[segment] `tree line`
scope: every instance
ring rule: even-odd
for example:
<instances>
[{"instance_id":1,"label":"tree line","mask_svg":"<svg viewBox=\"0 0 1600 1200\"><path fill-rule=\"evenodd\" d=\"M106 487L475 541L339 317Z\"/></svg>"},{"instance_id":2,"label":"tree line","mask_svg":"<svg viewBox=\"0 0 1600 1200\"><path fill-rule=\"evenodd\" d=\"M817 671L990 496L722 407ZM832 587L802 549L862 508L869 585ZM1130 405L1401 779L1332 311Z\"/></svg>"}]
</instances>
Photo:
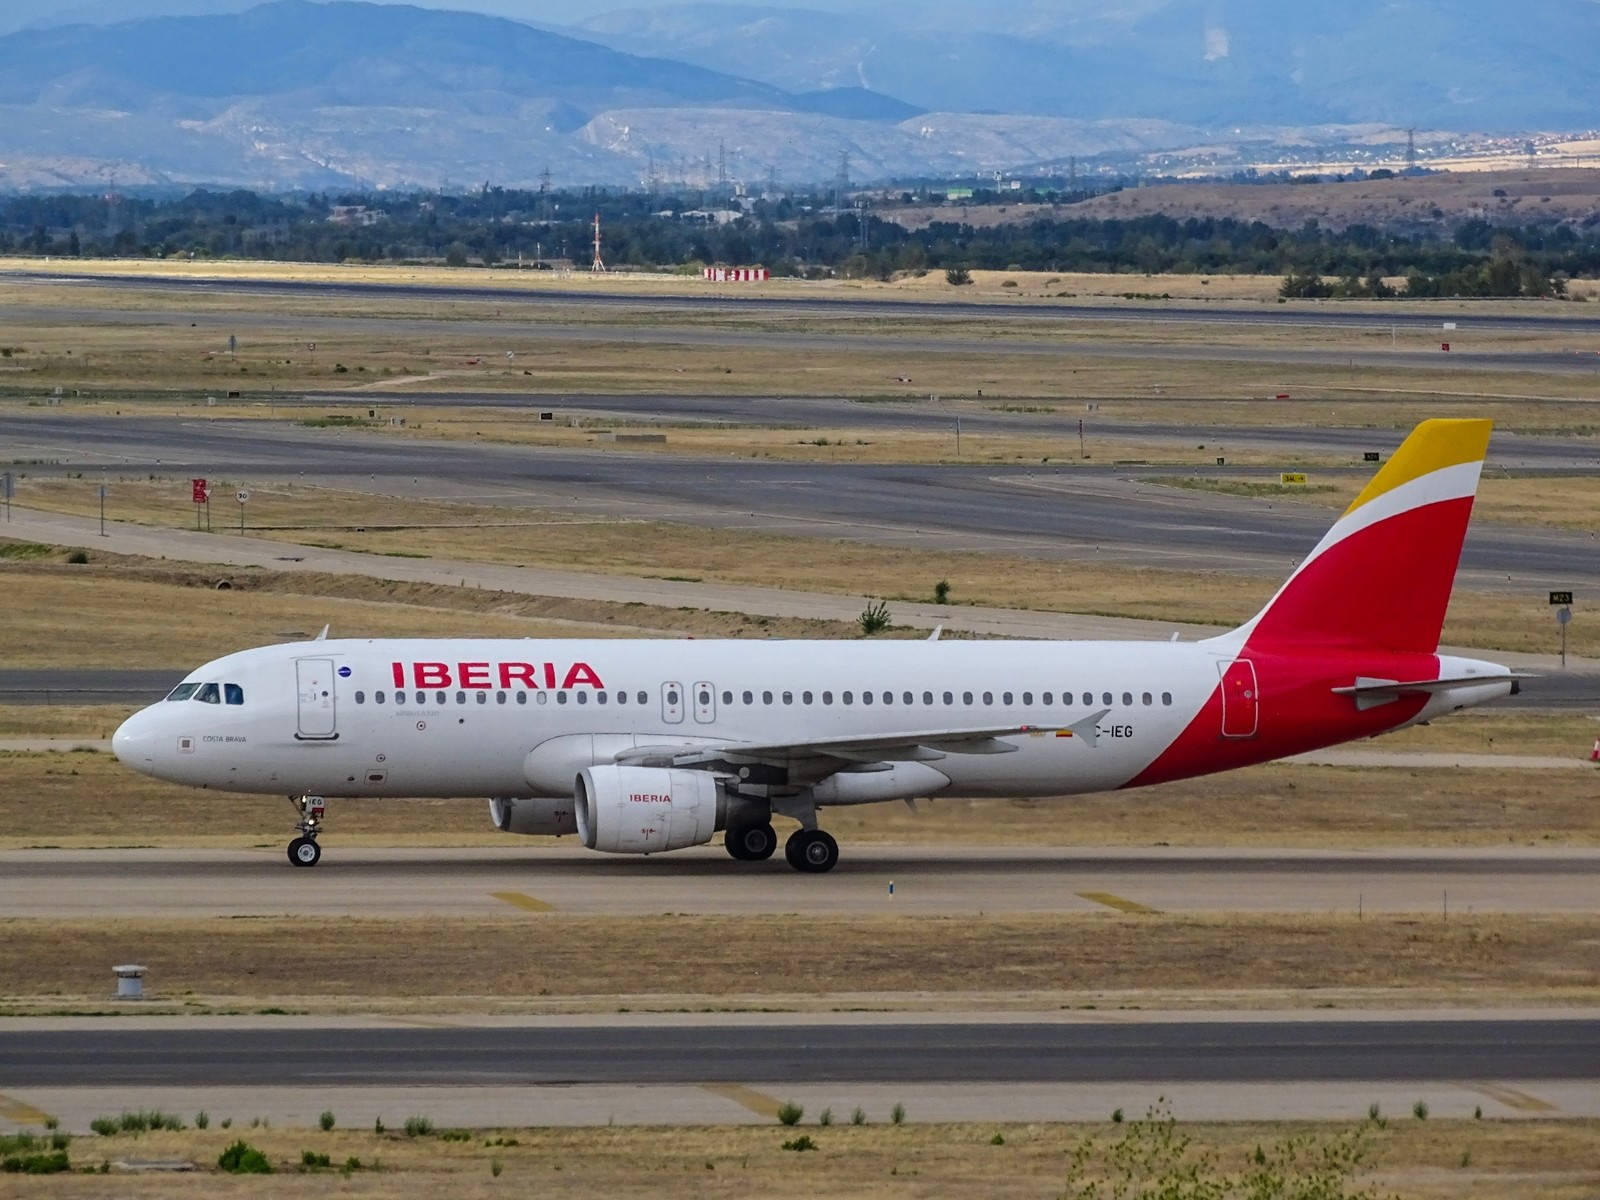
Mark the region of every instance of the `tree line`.
<instances>
[{"instance_id":1,"label":"tree line","mask_svg":"<svg viewBox=\"0 0 1600 1200\"><path fill-rule=\"evenodd\" d=\"M711 193L660 195L592 189L533 191L486 187L467 193L269 195L200 189L181 196L22 195L0 198L0 253L82 257L241 258L318 262L443 262L463 266L588 264L594 214L601 216L603 258L611 266L695 269L701 264L764 265L775 274L888 278L903 272L997 269L1073 272L1283 275L1284 296L1560 295L1568 278L1600 275L1600 215L1574 225L1507 227L1480 220L1390 230L1361 224L1335 229L1310 222L1292 231L1232 218L1153 216L1105 220L1074 217L1066 203L1017 223L973 225L952 205L949 219L911 230L892 219L911 193L836 210L832 194L800 192L740 202Z\"/></svg>"}]
</instances>

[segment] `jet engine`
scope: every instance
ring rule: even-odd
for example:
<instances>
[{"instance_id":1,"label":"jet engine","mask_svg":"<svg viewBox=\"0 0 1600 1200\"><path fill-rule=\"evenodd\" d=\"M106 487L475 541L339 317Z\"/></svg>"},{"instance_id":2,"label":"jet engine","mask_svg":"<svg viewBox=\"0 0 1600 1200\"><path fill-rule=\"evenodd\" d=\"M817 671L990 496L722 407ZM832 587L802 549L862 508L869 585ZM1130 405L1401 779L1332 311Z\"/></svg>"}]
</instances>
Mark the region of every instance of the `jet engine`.
<instances>
[{"instance_id":1,"label":"jet engine","mask_svg":"<svg viewBox=\"0 0 1600 1200\"><path fill-rule=\"evenodd\" d=\"M517 834L558 836L577 832L573 800L565 797L496 797L489 800L491 819L496 828L504 832Z\"/></svg>"},{"instance_id":2,"label":"jet engine","mask_svg":"<svg viewBox=\"0 0 1600 1200\"><path fill-rule=\"evenodd\" d=\"M719 827L721 791L716 777L706 772L605 764L588 767L576 775L575 802L577 832L587 848L605 852L647 854L707 843Z\"/></svg>"}]
</instances>

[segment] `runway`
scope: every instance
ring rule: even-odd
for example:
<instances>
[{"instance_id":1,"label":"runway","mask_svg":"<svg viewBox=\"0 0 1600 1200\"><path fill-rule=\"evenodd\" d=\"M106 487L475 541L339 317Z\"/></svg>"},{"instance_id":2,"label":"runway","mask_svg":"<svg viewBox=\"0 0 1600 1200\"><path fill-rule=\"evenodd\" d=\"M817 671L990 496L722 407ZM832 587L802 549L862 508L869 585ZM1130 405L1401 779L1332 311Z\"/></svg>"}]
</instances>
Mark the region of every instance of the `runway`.
<instances>
[{"instance_id":1,"label":"runway","mask_svg":"<svg viewBox=\"0 0 1600 1200\"><path fill-rule=\"evenodd\" d=\"M413 1029L320 1029L307 1024L292 1030L150 1028L133 1030L0 1031L0 1091L43 1086L357 1086L713 1083L732 1080L779 1080L789 1083L1046 1083L1167 1080L1218 1083L1336 1080L1447 1081L1490 1079L1591 1079L1600 1077L1600 1020L1185 1022L1137 1024L810 1024L786 1018L765 1026L592 1026Z\"/></svg>"},{"instance_id":2,"label":"runway","mask_svg":"<svg viewBox=\"0 0 1600 1200\"><path fill-rule=\"evenodd\" d=\"M1333 514L1295 503L1262 506L1259 501L1140 483L1141 468L818 464L437 442L260 422L0 414L0 434L18 458L44 458L52 470L225 477L250 482L290 481L433 501L470 501L604 518L659 521L896 545L936 545L939 549L1006 551L1062 560L1081 558L1184 569L1252 570L1273 576L1285 574L1324 534ZM1539 588L1600 583L1592 536L1472 523L1463 550L1461 583Z\"/></svg>"},{"instance_id":3,"label":"runway","mask_svg":"<svg viewBox=\"0 0 1600 1200\"><path fill-rule=\"evenodd\" d=\"M89 918L109 912L132 918L281 915L384 917L507 917L534 909L558 923L561 915L730 915L806 913L811 918L848 915L1081 914L1145 909L1175 913L1600 913L1600 849L1302 851L1288 850L904 848L845 844L838 867L821 881L794 873L779 857L766 863L736 864L717 846L646 858L598 855L566 842L506 836L506 844L464 849L372 849L340 844L337 801L330 803L323 861L314 871L292 869L277 842L260 849L17 850L0 852L0 913L12 918Z\"/></svg>"},{"instance_id":4,"label":"runway","mask_svg":"<svg viewBox=\"0 0 1600 1200\"><path fill-rule=\"evenodd\" d=\"M120 290L158 290L180 294L299 295L370 299L469 300L740 313L801 312L811 315L990 318L1026 320L1176 323L1420 331L1440 330L1444 321L1456 322L1457 332L1554 330L1600 334L1600 317L1585 316L1566 308L1523 314L1487 313L1441 309L1435 313L1328 305L1283 307L1167 302L1136 305L1057 305L1035 302L971 302L743 292L672 295L532 287L455 286L408 283L332 282L285 279L199 279L152 275L80 275L21 271L4 273L0 278Z\"/></svg>"}]
</instances>

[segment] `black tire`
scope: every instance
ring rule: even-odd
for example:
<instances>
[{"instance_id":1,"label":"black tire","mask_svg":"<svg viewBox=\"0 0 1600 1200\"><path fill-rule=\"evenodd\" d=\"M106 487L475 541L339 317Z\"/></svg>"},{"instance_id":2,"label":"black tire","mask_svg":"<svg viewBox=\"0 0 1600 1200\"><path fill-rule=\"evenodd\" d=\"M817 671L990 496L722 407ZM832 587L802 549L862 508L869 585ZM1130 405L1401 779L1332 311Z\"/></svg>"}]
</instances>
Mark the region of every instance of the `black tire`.
<instances>
[{"instance_id":1,"label":"black tire","mask_svg":"<svg viewBox=\"0 0 1600 1200\"><path fill-rule=\"evenodd\" d=\"M307 868L316 866L320 860L321 852L319 844L313 839L299 837L290 842L287 849L287 856L292 865Z\"/></svg>"},{"instance_id":2,"label":"black tire","mask_svg":"<svg viewBox=\"0 0 1600 1200\"><path fill-rule=\"evenodd\" d=\"M839 853L837 841L823 830L799 830L789 838L785 848L786 857L790 865L800 872L818 874L830 871L837 864Z\"/></svg>"},{"instance_id":3,"label":"black tire","mask_svg":"<svg viewBox=\"0 0 1600 1200\"><path fill-rule=\"evenodd\" d=\"M735 826L725 832L725 847L730 855L739 861L763 861L771 857L777 847L777 836L771 825L765 823L758 825Z\"/></svg>"}]
</instances>

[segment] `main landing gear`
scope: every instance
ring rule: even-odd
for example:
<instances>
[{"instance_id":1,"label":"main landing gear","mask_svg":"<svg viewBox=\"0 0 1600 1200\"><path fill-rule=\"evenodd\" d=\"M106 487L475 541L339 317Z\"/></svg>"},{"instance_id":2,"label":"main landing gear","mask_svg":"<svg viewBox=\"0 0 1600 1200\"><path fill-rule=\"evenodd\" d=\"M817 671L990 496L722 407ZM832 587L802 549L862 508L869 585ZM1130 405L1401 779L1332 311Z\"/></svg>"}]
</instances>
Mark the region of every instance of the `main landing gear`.
<instances>
[{"instance_id":1,"label":"main landing gear","mask_svg":"<svg viewBox=\"0 0 1600 1200\"><path fill-rule=\"evenodd\" d=\"M296 826L302 833L288 844L287 855L291 864L298 867L314 867L320 862L321 852L317 839L325 815L326 803L323 797L316 796L289 797L300 818Z\"/></svg>"},{"instance_id":2,"label":"main landing gear","mask_svg":"<svg viewBox=\"0 0 1600 1200\"><path fill-rule=\"evenodd\" d=\"M823 873L832 869L838 862L839 850L836 840L824 830L802 828L793 833L786 842L785 851L788 863L797 870L807 873Z\"/></svg>"},{"instance_id":3,"label":"main landing gear","mask_svg":"<svg viewBox=\"0 0 1600 1200\"><path fill-rule=\"evenodd\" d=\"M762 861L771 857L777 847L777 835L770 823L733 826L727 829L724 842L725 848L732 858L742 861Z\"/></svg>"},{"instance_id":4,"label":"main landing gear","mask_svg":"<svg viewBox=\"0 0 1600 1200\"><path fill-rule=\"evenodd\" d=\"M822 873L830 870L838 863L839 849L834 838L823 830L801 828L790 836L785 845L785 857L791 867L804 873ZM731 825L725 833L724 846L730 856L739 861L764 861L772 856L777 846L777 836L771 823Z\"/></svg>"}]
</instances>

